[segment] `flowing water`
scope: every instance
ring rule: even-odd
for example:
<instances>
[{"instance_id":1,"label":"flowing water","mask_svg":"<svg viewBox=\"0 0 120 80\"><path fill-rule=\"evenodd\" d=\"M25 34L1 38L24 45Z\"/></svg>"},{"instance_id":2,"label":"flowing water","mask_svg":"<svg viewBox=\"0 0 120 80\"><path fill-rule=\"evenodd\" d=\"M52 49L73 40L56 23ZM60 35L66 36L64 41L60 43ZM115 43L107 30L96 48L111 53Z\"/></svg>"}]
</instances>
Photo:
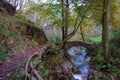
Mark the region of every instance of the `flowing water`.
<instances>
[{"instance_id":1,"label":"flowing water","mask_svg":"<svg viewBox=\"0 0 120 80\"><path fill-rule=\"evenodd\" d=\"M71 59L74 65L74 67L78 68L80 71L80 73L79 73L75 74L77 73L72 73L73 77L78 80L87 80L87 79L89 72L89 67L90 57L87 57L87 52L83 49L79 47L75 46L72 47L67 51L69 55L70 57L71 55Z\"/></svg>"}]
</instances>

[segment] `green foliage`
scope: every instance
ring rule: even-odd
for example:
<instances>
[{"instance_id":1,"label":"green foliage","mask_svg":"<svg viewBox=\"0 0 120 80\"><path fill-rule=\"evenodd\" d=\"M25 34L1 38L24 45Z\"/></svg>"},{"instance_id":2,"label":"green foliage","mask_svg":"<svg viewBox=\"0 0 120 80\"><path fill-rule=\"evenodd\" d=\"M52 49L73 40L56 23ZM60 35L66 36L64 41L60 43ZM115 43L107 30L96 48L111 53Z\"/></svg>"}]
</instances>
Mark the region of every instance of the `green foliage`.
<instances>
[{"instance_id":1,"label":"green foliage","mask_svg":"<svg viewBox=\"0 0 120 80\"><path fill-rule=\"evenodd\" d=\"M61 50L60 52L56 54L56 52L52 53L50 51L51 54L46 55L47 58L43 61L45 61L44 66L49 69L50 68L54 67L59 64L63 62L64 60L64 54Z\"/></svg>"},{"instance_id":2,"label":"green foliage","mask_svg":"<svg viewBox=\"0 0 120 80\"><path fill-rule=\"evenodd\" d=\"M0 41L1 39L0 46L0 51L3 52L10 53L9 52L11 51L12 52L16 53L16 54L21 52L25 50L29 41L30 40L28 40L25 38L28 37L23 34L28 32L26 32L26 26L31 25L32 27L32 25L36 26L28 21L27 20L25 17L25 14L24 16L23 11L18 11L16 15L14 16L16 17L10 17L7 15L3 15L5 16L0 15L0 39L1 37ZM36 45L35 41L31 41L31 45L29 46L36 46L37 44ZM7 49L9 48L6 47L9 47L10 51ZM5 51L8 50L9 51L8 52ZM0 13L3 14L5 13Z\"/></svg>"},{"instance_id":3,"label":"green foliage","mask_svg":"<svg viewBox=\"0 0 120 80\"><path fill-rule=\"evenodd\" d=\"M15 16L16 18L20 20L27 21L26 15L25 15L24 11L17 11L16 15Z\"/></svg>"},{"instance_id":4,"label":"green foliage","mask_svg":"<svg viewBox=\"0 0 120 80\"><path fill-rule=\"evenodd\" d=\"M43 79L47 79L45 78L47 77L49 73L48 69L43 68L41 72L40 73L40 74Z\"/></svg>"},{"instance_id":5,"label":"green foliage","mask_svg":"<svg viewBox=\"0 0 120 80\"><path fill-rule=\"evenodd\" d=\"M111 57L110 61L115 64L120 64L120 35L119 37L120 33L119 31L112 31L110 37L111 35L110 44L110 59Z\"/></svg>"},{"instance_id":6,"label":"green foliage","mask_svg":"<svg viewBox=\"0 0 120 80\"><path fill-rule=\"evenodd\" d=\"M0 45L0 52L5 53L7 49L6 49L5 45Z\"/></svg>"},{"instance_id":7,"label":"green foliage","mask_svg":"<svg viewBox=\"0 0 120 80\"><path fill-rule=\"evenodd\" d=\"M87 50L85 47L81 46L79 47L83 50Z\"/></svg>"},{"instance_id":8,"label":"green foliage","mask_svg":"<svg viewBox=\"0 0 120 80\"><path fill-rule=\"evenodd\" d=\"M100 36L95 37L90 39L90 42L95 43L100 43L102 41L102 37Z\"/></svg>"},{"instance_id":9,"label":"green foliage","mask_svg":"<svg viewBox=\"0 0 120 80\"><path fill-rule=\"evenodd\" d=\"M36 12L38 16L39 14L40 19L38 20L40 21L35 24L40 24L38 23L42 20L47 23L51 22L52 25L59 27L61 27L62 23L61 22L60 16L61 17L60 11L61 9L61 5L59 4L54 4L50 2L48 3L41 3L37 4L33 2L29 3L30 6L30 9L27 10L26 13L27 14L36 14Z\"/></svg>"},{"instance_id":10,"label":"green foliage","mask_svg":"<svg viewBox=\"0 0 120 80\"><path fill-rule=\"evenodd\" d=\"M114 51L112 46L112 49L109 51L113 51L114 52L109 59L110 60L104 61L104 57L102 55L102 50L100 50L100 47L98 48L99 50L96 49L97 52L95 52L91 55L93 56L91 60L91 62L95 65L99 67L96 67L100 70L101 70L107 73L116 73L117 66L112 64L120 64L120 58L119 60L120 55L119 57L120 53L119 55L120 52L117 52L116 53L117 50L118 49L120 51L118 48L117 49L116 48ZM115 47L115 46L114 45L114 47Z\"/></svg>"},{"instance_id":11,"label":"green foliage","mask_svg":"<svg viewBox=\"0 0 120 80\"><path fill-rule=\"evenodd\" d=\"M7 36L9 35L9 30L8 32L9 26L10 25L9 22L7 22L2 19L0 19L0 34ZM6 22L6 23L5 24L5 22Z\"/></svg>"},{"instance_id":12,"label":"green foliage","mask_svg":"<svg viewBox=\"0 0 120 80\"><path fill-rule=\"evenodd\" d=\"M110 63L111 62L105 61L98 66L99 70L106 71L107 75L108 74L116 72L116 70L117 68Z\"/></svg>"},{"instance_id":13,"label":"green foliage","mask_svg":"<svg viewBox=\"0 0 120 80\"><path fill-rule=\"evenodd\" d=\"M112 80L110 78L106 78L100 77L95 77L91 80Z\"/></svg>"},{"instance_id":14,"label":"green foliage","mask_svg":"<svg viewBox=\"0 0 120 80\"><path fill-rule=\"evenodd\" d=\"M90 54L94 57L91 59L91 62L94 64L99 64L103 62L104 60L104 58L102 54L103 50L101 46L98 46L100 47L96 48L94 52Z\"/></svg>"},{"instance_id":15,"label":"green foliage","mask_svg":"<svg viewBox=\"0 0 120 80\"><path fill-rule=\"evenodd\" d=\"M19 74L19 76L13 73L8 79L9 80L23 80L24 79L23 75ZM25 75L24 74L24 76L25 76Z\"/></svg>"},{"instance_id":16,"label":"green foliage","mask_svg":"<svg viewBox=\"0 0 120 80\"><path fill-rule=\"evenodd\" d=\"M39 72L40 76L44 79L46 79L46 77L47 77L49 73L48 68L44 67L42 63L42 60L38 58L39 59L35 59L33 62L34 67L35 66L39 64L39 67L38 65L37 69Z\"/></svg>"},{"instance_id":17,"label":"green foliage","mask_svg":"<svg viewBox=\"0 0 120 80\"><path fill-rule=\"evenodd\" d=\"M120 72L118 73L117 74L118 78L120 78Z\"/></svg>"},{"instance_id":18,"label":"green foliage","mask_svg":"<svg viewBox=\"0 0 120 80\"><path fill-rule=\"evenodd\" d=\"M118 30L119 32L120 28L119 26L120 24L120 9L119 0L111 0L111 8L110 6L111 10L111 17L110 15L111 22L111 26L113 30Z\"/></svg>"},{"instance_id":19,"label":"green foliage","mask_svg":"<svg viewBox=\"0 0 120 80\"><path fill-rule=\"evenodd\" d=\"M119 38L120 32L116 30L112 30L110 34L110 39L112 40L116 39L116 40L120 38L120 36Z\"/></svg>"},{"instance_id":20,"label":"green foliage","mask_svg":"<svg viewBox=\"0 0 120 80\"><path fill-rule=\"evenodd\" d=\"M0 65L7 57L8 59L9 55L4 53L0 53Z\"/></svg>"},{"instance_id":21,"label":"green foliage","mask_svg":"<svg viewBox=\"0 0 120 80\"><path fill-rule=\"evenodd\" d=\"M59 53L60 52L60 48L56 45L55 44L51 44L50 50L48 50L52 53Z\"/></svg>"},{"instance_id":22,"label":"green foliage","mask_svg":"<svg viewBox=\"0 0 120 80\"><path fill-rule=\"evenodd\" d=\"M60 36L61 35L56 35L58 34L54 35L50 37L48 37L49 42L54 43L60 43L62 40Z\"/></svg>"},{"instance_id":23,"label":"green foliage","mask_svg":"<svg viewBox=\"0 0 120 80\"><path fill-rule=\"evenodd\" d=\"M110 57L107 61L105 60L104 60L103 56L102 52L103 54L102 47L98 46L100 47L94 48L96 49L92 52L94 53L91 53L92 57L91 60L92 64L96 66L97 70L98 68L99 70L104 72L109 75L109 74L113 74L117 76L118 76L119 72L120 57L120 43L119 45L120 39L120 35L119 37L120 33L116 31L112 31L114 32L111 32L110 39L109 51L110 49L109 53L110 51ZM102 80L101 78L100 80ZM106 80L108 80L107 78Z\"/></svg>"},{"instance_id":24,"label":"green foliage","mask_svg":"<svg viewBox=\"0 0 120 80\"><path fill-rule=\"evenodd\" d=\"M97 54L96 56L92 58L91 62L95 64L102 63L104 59L102 55L101 54Z\"/></svg>"}]
</instances>

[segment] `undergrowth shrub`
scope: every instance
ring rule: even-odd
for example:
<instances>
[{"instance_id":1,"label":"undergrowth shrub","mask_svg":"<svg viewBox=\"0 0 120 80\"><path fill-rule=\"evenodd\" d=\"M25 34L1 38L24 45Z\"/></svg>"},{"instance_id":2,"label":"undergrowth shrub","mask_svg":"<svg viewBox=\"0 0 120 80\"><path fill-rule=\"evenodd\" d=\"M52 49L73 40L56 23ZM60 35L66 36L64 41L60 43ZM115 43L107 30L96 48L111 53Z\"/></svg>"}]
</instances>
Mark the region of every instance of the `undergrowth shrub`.
<instances>
[{"instance_id":1,"label":"undergrowth shrub","mask_svg":"<svg viewBox=\"0 0 120 80\"><path fill-rule=\"evenodd\" d=\"M6 54L0 52L0 65L6 58L10 57L8 56L10 55Z\"/></svg>"},{"instance_id":2,"label":"undergrowth shrub","mask_svg":"<svg viewBox=\"0 0 120 80\"><path fill-rule=\"evenodd\" d=\"M108 75L109 77L109 74L113 74L115 76L119 77L119 73L120 73L119 69L120 65L120 35L119 37L120 33L120 32L118 32L114 31L110 36L111 36L110 39L109 49L110 57L108 60L104 59L103 55L103 51L102 46L99 46L94 49L91 53L92 58L91 59L92 66L93 64L98 70L102 71ZM104 79L100 79L100 80L104 80ZM108 79L106 79L106 80L110 80Z\"/></svg>"},{"instance_id":3,"label":"undergrowth shrub","mask_svg":"<svg viewBox=\"0 0 120 80\"><path fill-rule=\"evenodd\" d=\"M55 35L48 37L49 42L54 43L60 43L62 40L60 35L56 34Z\"/></svg>"}]
</instances>

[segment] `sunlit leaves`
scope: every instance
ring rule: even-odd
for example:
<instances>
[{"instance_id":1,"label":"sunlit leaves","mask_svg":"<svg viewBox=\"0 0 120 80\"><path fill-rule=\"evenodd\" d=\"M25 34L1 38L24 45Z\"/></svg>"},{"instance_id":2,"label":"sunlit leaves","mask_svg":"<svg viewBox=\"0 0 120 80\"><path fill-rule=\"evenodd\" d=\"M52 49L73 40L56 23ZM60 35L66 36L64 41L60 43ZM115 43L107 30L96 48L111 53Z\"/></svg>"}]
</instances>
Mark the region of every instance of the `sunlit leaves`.
<instances>
[{"instance_id":1,"label":"sunlit leaves","mask_svg":"<svg viewBox=\"0 0 120 80\"><path fill-rule=\"evenodd\" d=\"M110 23L112 28L117 29L118 25L120 25L120 13L119 0L111 0L111 4L110 9L111 9L110 14ZM99 24L100 26L102 22L102 15L105 10L103 10L103 0L94 0L93 4L92 2L93 5L91 11L90 9L91 13L90 11L91 17L93 20L94 18L95 23Z\"/></svg>"},{"instance_id":2,"label":"sunlit leaves","mask_svg":"<svg viewBox=\"0 0 120 80\"><path fill-rule=\"evenodd\" d=\"M60 14L61 9L61 5L59 4L47 3L43 3L39 4L31 3L30 6L30 7L27 12L26 10L27 15L28 14L33 14L37 13L38 14L40 19L45 21L48 22L48 21L53 23L50 24L54 23L56 25L55 23L59 22L58 25L57 25L58 27L60 22L59 21L61 18L61 14L60 16L61 12ZM34 4L36 5L33 5Z\"/></svg>"},{"instance_id":3,"label":"sunlit leaves","mask_svg":"<svg viewBox=\"0 0 120 80\"><path fill-rule=\"evenodd\" d=\"M111 0L111 16L110 16L112 28L113 29L117 30L120 24L120 9L119 0Z\"/></svg>"}]
</instances>

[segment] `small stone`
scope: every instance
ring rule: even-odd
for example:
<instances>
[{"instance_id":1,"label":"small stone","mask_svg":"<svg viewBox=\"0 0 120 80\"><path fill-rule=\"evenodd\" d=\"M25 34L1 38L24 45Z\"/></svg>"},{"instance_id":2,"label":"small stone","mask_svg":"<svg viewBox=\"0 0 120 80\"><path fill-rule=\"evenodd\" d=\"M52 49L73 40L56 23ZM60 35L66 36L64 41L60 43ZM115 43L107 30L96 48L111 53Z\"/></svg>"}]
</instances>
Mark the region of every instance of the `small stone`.
<instances>
[{"instance_id":1,"label":"small stone","mask_svg":"<svg viewBox=\"0 0 120 80\"><path fill-rule=\"evenodd\" d=\"M74 67L73 66L72 71L74 74L80 74L81 72L78 68Z\"/></svg>"}]
</instances>

